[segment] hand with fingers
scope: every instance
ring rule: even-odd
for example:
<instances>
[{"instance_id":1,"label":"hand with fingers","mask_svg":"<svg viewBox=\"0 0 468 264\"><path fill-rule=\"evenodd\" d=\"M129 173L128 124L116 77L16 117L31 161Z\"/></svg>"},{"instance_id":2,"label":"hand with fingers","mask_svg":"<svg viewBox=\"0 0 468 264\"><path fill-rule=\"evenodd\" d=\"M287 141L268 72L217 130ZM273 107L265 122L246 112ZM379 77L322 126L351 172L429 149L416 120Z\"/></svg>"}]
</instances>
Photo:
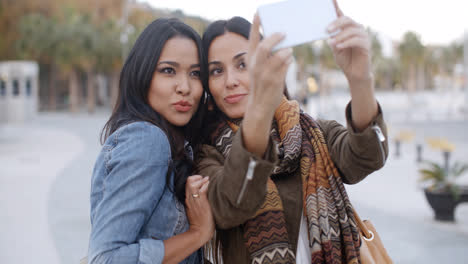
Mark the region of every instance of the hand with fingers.
<instances>
[{"instance_id":1,"label":"hand with fingers","mask_svg":"<svg viewBox=\"0 0 468 264\"><path fill-rule=\"evenodd\" d=\"M201 240L206 242L210 240L214 233L215 226L211 208L208 199L207 194L209 182L209 177L203 177L199 175L192 175L187 178L186 187L186 200L185 198L187 216L190 224L190 229L199 235Z\"/></svg>"},{"instance_id":2,"label":"hand with fingers","mask_svg":"<svg viewBox=\"0 0 468 264\"><path fill-rule=\"evenodd\" d=\"M267 147L272 122L276 109L282 101L285 84L285 79L288 68L293 59L292 54L292 49L283 49L273 52L273 48L284 39L284 35L278 33L261 40L259 31L260 23L259 17L256 13L252 24L249 39L247 55L247 68L249 73L250 87L248 102L243 121L243 135L244 145L247 150L259 157L262 157Z\"/></svg>"},{"instance_id":3,"label":"hand with fingers","mask_svg":"<svg viewBox=\"0 0 468 264\"><path fill-rule=\"evenodd\" d=\"M352 19L344 15L338 5L337 0L333 0L337 15L337 19L329 25L327 29L329 33L337 33L327 41L332 49L337 64L343 71L349 82L358 82L370 79L372 75L371 64L371 43L370 38L364 26L356 22Z\"/></svg>"},{"instance_id":4,"label":"hand with fingers","mask_svg":"<svg viewBox=\"0 0 468 264\"><path fill-rule=\"evenodd\" d=\"M249 105L255 105L261 111L272 116L279 105L283 96L283 92L285 85L285 79L288 68L293 59L292 48L281 49L273 52L273 48L284 39L285 35L278 33L274 34L260 41L260 34L259 30L260 24L259 16L255 14L249 38L248 59L248 67L250 78L250 84L251 94L249 98Z\"/></svg>"},{"instance_id":5,"label":"hand with fingers","mask_svg":"<svg viewBox=\"0 0 468 264\"><path fill-rule=\"evenodd\" d=\"M371 42L368 33L364 27L348 17L344 15L338 5L337 0L333 0L338 18L328 26L329 33L338 33L327 41L332 48L335 60L344 73L349 83L351 96L351 111L353 128L357 131L364 131L370 124L373 119L378 113L378 108L377 101L374 94L374 88L371 64Z\"/></svg>"}]
</instances>

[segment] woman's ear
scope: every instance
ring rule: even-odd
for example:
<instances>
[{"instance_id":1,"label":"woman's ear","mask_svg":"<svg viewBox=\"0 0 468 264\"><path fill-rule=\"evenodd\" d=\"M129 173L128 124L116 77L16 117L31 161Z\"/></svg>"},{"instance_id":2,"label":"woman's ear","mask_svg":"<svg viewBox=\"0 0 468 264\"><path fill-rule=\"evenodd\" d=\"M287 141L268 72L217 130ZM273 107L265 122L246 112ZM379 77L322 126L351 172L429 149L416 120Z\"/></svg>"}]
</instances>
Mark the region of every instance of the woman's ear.
<instances>
[{"instance_id":1,"label":"woman's ear","mask_svg":"<svg viewBox=\"0 0 468 264\"><path fill-rule=\"evenodd\" d=\"M205 103L207 106L207 110L209 111L213 111L214 109L214 103L212 98L210 94L205 91Z\"/></svg>"},{"instance_id":2,"label":"woman's ear","mask_svg":"<svg viewBox=\"0 0 468 264\"><path fill-rule=\"evenodd\" d=\"M207 101L207 107L208 111L213 111L214 109L214 103L211 97L212 96L210 96Z\"/></svg>"}]
</instances>

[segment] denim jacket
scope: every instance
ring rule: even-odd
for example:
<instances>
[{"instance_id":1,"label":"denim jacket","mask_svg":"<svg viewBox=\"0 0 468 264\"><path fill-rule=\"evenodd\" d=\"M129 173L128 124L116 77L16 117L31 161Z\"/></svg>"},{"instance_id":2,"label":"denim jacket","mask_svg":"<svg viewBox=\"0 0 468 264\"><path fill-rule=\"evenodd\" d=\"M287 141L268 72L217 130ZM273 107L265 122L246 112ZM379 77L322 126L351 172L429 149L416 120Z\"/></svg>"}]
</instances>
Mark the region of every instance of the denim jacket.
<instances>
[{"instance_id":1,"label":"denim jacket","mask_svg":"<svg viewBox=\"0 0 468 264\"><path fill-rule=\"evenodd\" d=\"M189 226L184 206L166 186L166 175L171 157L170 147L168 139L163 131L155 125L145 122L136 122L123 126L108 137L96 162L93 173L91 191L91 223L92 227L89 245L88 259L90 264L112 263L131 264L138 263L153 264L162 263L164 256L164 240L188 230ZM202 256L200 249L180 263L202 263Z\"/></svg>"}]
</instances>

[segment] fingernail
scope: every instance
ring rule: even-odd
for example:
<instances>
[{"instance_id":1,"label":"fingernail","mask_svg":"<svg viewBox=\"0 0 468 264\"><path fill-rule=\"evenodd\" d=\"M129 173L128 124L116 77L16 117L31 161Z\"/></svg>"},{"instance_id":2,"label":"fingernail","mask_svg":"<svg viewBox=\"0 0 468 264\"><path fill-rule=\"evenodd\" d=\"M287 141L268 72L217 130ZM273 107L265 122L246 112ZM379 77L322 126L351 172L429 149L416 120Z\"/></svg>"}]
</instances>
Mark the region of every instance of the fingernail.
<instances>
[{"instance_id":1,"label":"fingernail","mask_svg":"<svg viewBox=\"0 0 468 264\"><path fill-rule=\"evenodd\" d=\"M331 33L336 30L335 29L335 28L333 24L332 24L328 26L327 29L328 32Z\"/></svg>"},{"instance_id":2,"label":"fingernail","mask_svg":"<svg viewBox=\"0 0 468 264\"><path fill-rule=\"evenodd\" d=\"M329 38L328 40L328 44L330 45L334 45L336 41L337 40L333 38Z\"/></svg>"}]
</instances>

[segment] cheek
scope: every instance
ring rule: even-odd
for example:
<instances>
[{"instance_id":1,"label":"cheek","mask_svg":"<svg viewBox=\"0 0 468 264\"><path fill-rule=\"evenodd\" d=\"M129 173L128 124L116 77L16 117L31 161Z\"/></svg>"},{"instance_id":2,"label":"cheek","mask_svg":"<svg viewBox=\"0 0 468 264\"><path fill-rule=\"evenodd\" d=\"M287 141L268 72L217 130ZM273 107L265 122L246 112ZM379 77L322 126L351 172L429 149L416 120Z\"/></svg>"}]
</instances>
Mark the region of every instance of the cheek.
<instances>
[{"instance_id":1,"label":"cheek","mask_svg":"<svg viewBox=\"0 0 468 264\"><path fill-rule=\"evenodd\" d=\"M163 79L165 78L154 78L151 84L150 88L148 92L148 100L153 109L158 108L160 108L160 105L165 102L168 102L171 96L171 82L166 80Z\"/></svg>"},{"instance_id":2,"label":"cheek","mask_svg":"<svg viewBox=\"0 0 468 264\"><path fill-rule=\"evenodd\" d=\"M221 103L223 96L223 83L224 83L221 78L217 78L212 80L210 78L209 83L209 89L214 99L216 104L218 105Z\"/></svg>"},{"instance_id":3,"label":"cheek","mask_svg":"<svg viewBox=\"0 0 468 264\"><path fill-rule=\"evenodd\" d=\"M157 85L157 83L156 82L152 82L150 88L148 92L148 100L153 107L156 102L155 101L159 98L158 93L159 95L159 91Z\"/></svg>"},{"instance_id":4,"label":"cheek","mask_svg":"<svg viewBox=\"0 0 468 264\"><path fill-rule=\"evenodd\" d=\"M202 81L196 81L198 82L194 83L192 87L193 91L193 95L194 99L197 104L198 105L200 101L201 97L202 96L204 91L203 90L203 86L201 82Z\"/></svg>"},{"instance_id":5,"label":"cheek","mask_svg":"<svg viewBox=\"0 0 468 264\"><path fill-rule=\"evenodd\" d=\"M243 87L244 86L249 92L250 88L250 80L249 76L248 71L244 71L240 74L240 78L239 79Z\"/></svg>"}]
</instances>

